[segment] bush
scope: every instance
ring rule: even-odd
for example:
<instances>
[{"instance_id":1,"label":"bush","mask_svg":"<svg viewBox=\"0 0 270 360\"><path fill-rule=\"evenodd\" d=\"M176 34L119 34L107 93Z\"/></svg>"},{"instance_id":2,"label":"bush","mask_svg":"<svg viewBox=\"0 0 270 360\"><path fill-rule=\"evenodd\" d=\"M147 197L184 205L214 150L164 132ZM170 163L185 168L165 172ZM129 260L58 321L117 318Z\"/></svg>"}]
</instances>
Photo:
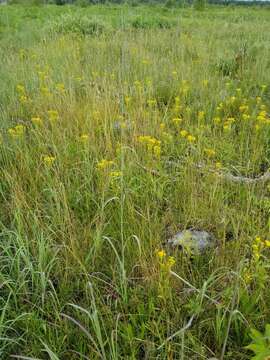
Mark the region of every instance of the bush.
<instances>
[{"instance_id":1,"label":"bush","mask_svg":"<svg viewBox=\"0 0 270 360\"><path fill-rule=\"evenodd\" d=\"M87 7L89 4L90 6L90 4L89 0L78 0L74 3L78 6L83 7Z\"/></svg>"},{"instance_id":2,"label":"bush","mask_svg":"<svg viewBox=\"0 0 270 360\"><path fill-rule=\"evenodd\" d=\"M206 1L204 0L195 0L194 5L194 9L197 10L203 10L205 9Z\"/></svg>"},{"instance_id":3,"label":"bush","mask_svg":"<svg viewBox=\"0 0 270 360\"><path fill-rule=\"evenodd\" d=\"M176 1L174 0L166 0L165 5L165 7L170 8L176 7Z\"/></svg>"},{"instance_id":4,"label":"bush","mask_svg":"<svg viewBox=\"0 0 270 360\"><path fill-rule=\"evenodd\" d=\"M137 29L147 29L156 28L165 29L172 28L175 24L171 21L165 18L146 18L138 17L134 19L131 24L132 26L133 27Z\"/></svg>"},{"instance_id":5,"label":"bush","mask_svg":"<svg viewBox=\"0 0 270 360\"><path fill-rule=\"evenodd\" d=\"M9 1L9 4L12 5L20 4L21 5L40 5L44 4L44 1L42 0L13 0Z\"/></svg>"},{"instance_id":6,"label":"bush","mask_svg":"<svg viewBox=\"0 0 270 360\"><path fill-rule=\"evenodd\" d=\"M85 16L82 17L78 15L74 16L75 15L66 15L59 18L57 22L53 23L50 27L50 32L53 33L64 33L62 34L71 33L83 35L98 35L104 32L108 28L103 23L95 19L90 18Z\"/></svg>"}]
</instances>

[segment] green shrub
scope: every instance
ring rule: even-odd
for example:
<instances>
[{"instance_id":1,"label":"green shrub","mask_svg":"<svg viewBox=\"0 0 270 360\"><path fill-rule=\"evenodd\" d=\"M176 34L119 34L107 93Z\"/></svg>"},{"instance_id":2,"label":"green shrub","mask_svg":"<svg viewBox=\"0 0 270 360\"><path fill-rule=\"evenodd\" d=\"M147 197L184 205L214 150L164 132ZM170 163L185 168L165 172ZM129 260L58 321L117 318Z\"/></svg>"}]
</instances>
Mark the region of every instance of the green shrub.
<instances>
[{"instance_id":1,"label":"green shrub","mask_svg":"<svg viewBox=\"0 0 270 360\"><path fill-rule=\"evenodd\" d=\"M89 0L76 0L75 4L78 6L83 7L87 7L89 4L90 6L90 4Z\"/></svg>"},{"instance_id":2,"label":"green shrub","mask_svg":"<svg viewBox=\"0 0 270 360\"><path fill-rule=\"evenodd\" d=\"M66 15L61 17L55 22L50 26L50 33L64 33L62 34L72 33L82 35L98 35L104 32L108 28L105 24L95 19L84 16L82 17L78 15Z\"/></svg>"},{"instance_id":3,"label":"green shrub","mask_svg":"<svg viewBox=\"0 0 270 360\"><path fill-rule=\"evenodd\" d=\"M194 9L197 10L204 10L206 3L206 1L204 0L195 0L194 5Z\"/></svg>"},{"instance_id":4,"label":"green shrub","mask_svg":"<svg viewBox=\"0 0 270 360\"><path fill-rule=\"evenodd\" d=\"M165 7L170 8L176 7L177 3L176 5L176 0L166 0L165 5Z\"/></svg>"},{"instance_id":5,"label":"green shrub","mask_svg":"<svg viewBox=\"0 0 270 360\"><path fill-rule=\"evenodd\" d=\"M167 29L172 28L175 24L171 21L165 18L146 18L138 17L134 19L131 24L132 26L133 27L137 29L149 29L154 28Z\"/></svg>"},{"instance_id":6,"label":"green shrub","mask_svg":"<svg viewBox=\"0 0 270 360\"><path fill-rule=\"evenodd\" d=\"M11 0L9 3L10 5L14 5L18 4L23 5L40 5L44 4L44 1L42 0Z\"/></svg>"}]
</instances>

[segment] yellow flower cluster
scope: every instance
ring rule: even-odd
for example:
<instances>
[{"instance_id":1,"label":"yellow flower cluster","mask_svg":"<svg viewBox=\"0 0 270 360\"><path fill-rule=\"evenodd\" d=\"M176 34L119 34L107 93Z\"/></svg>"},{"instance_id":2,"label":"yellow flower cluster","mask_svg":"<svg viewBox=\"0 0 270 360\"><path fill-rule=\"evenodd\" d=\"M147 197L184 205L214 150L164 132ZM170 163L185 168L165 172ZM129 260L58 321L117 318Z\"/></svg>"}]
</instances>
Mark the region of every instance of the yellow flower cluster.
<instances>
[{"instance_id":1,"label":"yellow flower cluster","mask_svg":"<svg viewBox=\"0 0 270 360\"><path fill-rule=\"evenodd\" d=\"M245 113L242 114L242 119L245 120L249 120L251 117L249 114Z\"/></svg>"},{"instance_id":2,"label":"yellow flower cluster","mask_svg":"<svg viewBox=\"0 0 270 360\"><path fill-rule=\"evenodd\" d=\"M109 168L114 165L114 161L110 160L102 159L102 160L98 162L97 167L98 170L105 170Z\"/></svg>"},{"instance_id":3,"label":"yellow flower cluster","mask_svg":"<svg viewBox=\"0 0 270 360\"><path fill-rule=\"evenodd\" d=\"M175 258L171 256L167 256L166 252L162 249L157 251L156 250L156 255L159 261L159 262L161 269L168 271L174 266L175 262Z\"/></svg>"},{"instance_id":4,"label":"yellow flower cluster","mask_svg":"<svg viewBox=\"0 0 270 360\"><path fill-rule=\"evenodd\" d=\"M223 102L220 102L216 109L217 111L218 112L219 112L224 109L224 105Z\"/></svg>"},{"instance_id":5,"label":"yellow flower cluster","mask_svg":"<svg viewBox=\"0 0 270 360\"><path fill-rule=\"evenodd\" d=\"M56 85L56 89L59 93L64 94L65 92L65 85L62 83L57 83Z\"/></svg>"},{"instance_id":6,"label":"yellow flower cluster","mask_svg":"<svg viewBox=\"0 0 270 360\"><path fill-rule=\"evenodd\" d=\"M199 111L198 114L198 121L202 121L205 117L205 112L203 111Z\"/></svg>"},{"instance_id":7,"label":"yellow flower cluster","mask_svg":"<svg viewBox=\"0 0 270 360\"><path fill-rule=\"evenodd\" d=\"M151 106L156 106L157 104L157 100L155 99L148 99L147 101L147 105L153 107Z\"/></svg>"},{"instance_id":8,"label":"yellow flower cluster","mask_svg":"<svg viewBox=\"0 0 270 360\"><path fill-rule=\"evenodd\" d=\"M190 134L189 134L187 130L181 130L180 132L180 136L184 138L186 138L187 141L191 143L194 143L196 141L196 137Z\"/></svg>"},{"instance_id":9,"label":"yellow flower cluster","mask_svg":"<svg viewBox=\"0 0 270 360\"><path fill-rule=\"evenodd\" d=\"M47 155L46 154L43 158L43 161L46 166L50 166L55 162L56 158L55 156Z\"/></svg>"},{"instance_id":10,"label":"yellow flower cluster","mask_svg":"<svg viewBox=\"0 0 270 360\"><path fill-rule=\"evenodd\" d=\"M27 103L29 100L28 96L27 98L26 90L24 86L20 84L19 83L16 87L16 89L18 93L19 97L19 101L22 103Z\"/></svg>"},{"instance_id":11,"label":"yellow flower cluster","mask_svg":"<svg viewBox=\"0 0 270 360\"><path fill-rule=\"evenodd\" d=\"M38 75L40 82L44 82L48 79L49 75L48 77L48 71L38 71Z\"/></svg>"},{"instance_id":12,"label":"yellow flower cluster","mask_svg":"<svg viewBox=\"0 0 270 360\"><path fill-rule=\"evenodd\" d=\"M54 122L58 120L59 118L59 114L57 110L48 110L48 114L50 122Z\"/></svg>"},{"instance_id":13,"label":"yellow flower cluster","mask_svg":"<svg viewBox=\"0 0 270 360\"><path fill-rule=\"evenodd\" d=\"M122 172L120 171L111 171L109 174L109 176L113 179L120 178L122 176Z\"/></svg>"},{"instance_id":14,"label":"yellow flower cluster","mask_svg":"<svg viewBox=\"0 0 270 360\"><path fill-rule=\"evenodd\" d=\"M209 158L214 157L216 154L215 150L209 148L205 148L204 151Z\"/></svg>"},{"instance_id":15,"label":"yellow flower cluster","mask_svg":"<svg viewBox=\"0 0 270 360\"><path fill-rule=\"evenodd\" d=\"M246 283L246 284L250 284L252 280L252 273L249 267L245 267L243 270L243 278Z\"/></svg>"},{"instance_id":16,"label":"yellow flower cluster","mask_svg":"<svg viewBox=\"0 0 270 360\"><path fill-rule=\"evenodd\" d=\"M182 106L180 104L180 97L176 96L178 97L175 97L175 102L173 111L176 113L180 113L179 112L182 108Z\"/></svg>"},{"instance_id":17,"label":"yellow flower cluster","mask_svg":"<svg viewBox=\"0 0 270 360\"><path fill-rule=\"evenodd\" d=\"M213 120L214 124L220 124L221 122L221 118L218 116L214 117Z\"/></svg>"},{"instance_id":18,"label":"yellow flower cluster","mask_svg":"<svg viewBox=\"0 0 270 360\"><path fill-rule=\"evenodd\" d=\"M13 128L8 129L8 131L9 135L13 138L19 138L23 136L25 132L26 128L24 125L20 124L17 125Z\"/></svg>"},{"instance_id":19,"label":"yellow flower cluster","mask_svg":"<svg viewBox=\"0 0 270 360\"><path fill-rule=\"evenodd\" d=\"M239 111L243 113L247 113L249 109L249 106L245 104L241 105L240 104Z\"/></svg>"},{"instance_id":20,"label":"yellow flower cluster","mask_svg":"<svg viewBox=\"0 0 270 360\"><path fill-rule=\"evenodd\" d=\"M134 82L134 86L135 86L137 91L141 92L143 88L143 86L141 82L142 81L136 80Z\"/></svg>"},{"instance_id":21,"label":"yellow flower cluster","mask_svg":"<svg viewBox=\"0 0 270 360\"><path fill-rule=\"evenodd\" d=\"M31 120L34 125L39 126L43 125L43 120L38 116L34 117L32 117Z\"/></svg>"},{"instance_id":22,"label":"yellow flower cluster","mask_svg":"<svg viewBox=\"0 0 270 360\"><path fill-rule=\"evenodd\" d=\"M22 95L23 94L25 94L25 87L23 85L19 84L16 86L16 88L18 93Z\"/></svg>"},{"instance_id":23,"label":"yellow flower cluster","mask_svg":"<svg viewBox=\"0 0 270 360\"><path fill-rule=\"evenodd\" d=\"M224 132L225 131L230 131L231 129L232 124L235 122L235 118L233 117L228 117L225 121L223 125Z\"/></svg>"},{"instance_id":24,"label":"yellow flower cluster","mask_svg":"<svg viewBox=\"0 0 270 360\"><path fill-rule=\"evenodd\" d=\"M84 143L88 142L89 138L89 135L87 134L82 134L79 139L80 139L81 142Z\"/></svg>"},{"instance_id":25,"label":"yellow flower cluster","mask_svg":"<svg viewBox=\"0 0 270 360\"><path fill-rule=\"evenodd\" d=\"M256 118L259 123L266 124L270 124L270 119L268 115L266 110L261 110L263 111L260 111Z\"/></svg>"},{"instance_id":26,"label":"yellow flower cluster","mask_svg":"<svg viewBox=\"0 0 270 360\"><path fill-rule=\"evenodd\" d=\"M155 156L159 158L161 153L161 141L153 137L146 135L148 136L139 136L138 138L138 142L146 145L149 152L153 153Z\"/></svg>"},{"instance_id":27,"label":"yellow flower cluster","mask_svg":"<svg viewBox=\"0 0 270 360\"><path fill-rule=\"evenodd\" d=\"M269 240L265 240L258 236L259 237L256 237L252 245L252 253L253 257L257 262L261 257L262 253L265 248L270 248L270 242Z\"/></svg>"}]
</instances>

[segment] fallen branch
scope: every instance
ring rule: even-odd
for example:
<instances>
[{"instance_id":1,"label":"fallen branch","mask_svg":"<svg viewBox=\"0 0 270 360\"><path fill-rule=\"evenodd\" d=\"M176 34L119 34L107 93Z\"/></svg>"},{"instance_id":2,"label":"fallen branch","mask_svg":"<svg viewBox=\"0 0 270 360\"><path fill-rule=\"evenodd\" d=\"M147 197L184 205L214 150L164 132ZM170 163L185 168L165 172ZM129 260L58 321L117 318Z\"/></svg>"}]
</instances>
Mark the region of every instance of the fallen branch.
<instances>
[{"instance_id":1,"label":"fallen branch","mask_svg":"<svg viewBox=\"0 0 270 360\"><path fill-rule=\"evenodd\" d=\"M207 168L207 166L203 164L193 164L191 165L204 171L207 171L213 173L217 176L225 180L237 183L252 184L261 183L265 183L269 181L270 181L270 171L265 172L263 175L254 178L242 176L236 176L228 172L220 171L218 171L212 168ZM172 161L168 161L165 163L170 164L176 166L181 166L180 163Z\"/></svg>"},{"instance_id":2,"label":"fallen branch","mask_svg":"<svg viewBox=\"0 0 270 360\"><path fill-rule=\"evenodd\" d=\"M225 179L233 182L250 184L263 183L270 181L270 172L268 171L262 175L258 177L253 178L241 176L235 176L229 173L223 173L218 174L216 175L220 176Z\"/></svg>"},{"instance_id":3,"label":"fallen branch","mask_svg":"<svg viewBox=\"0 0 270 360\"><path fill-rule=\"evenodd\" d=\"M234 175L228 172L215 170L217 169L209 168L203 164L190 164L195 168L203 170L205 172L209 172L224 180L236 183L249 184L265 183L269 181L270 181L270 171L266 171L263 175L257 177L251 178L253 177L247 177L239 175L239 176ZM137 163L138 166L147 172L148 172L155 176L159 176L160 172L154 169L148 168L139 163ZM183 164L179 162L173 161L166 161L165 163L169 165L172 165L178 167L182 166Z\"/></svg>"}]
</instances>

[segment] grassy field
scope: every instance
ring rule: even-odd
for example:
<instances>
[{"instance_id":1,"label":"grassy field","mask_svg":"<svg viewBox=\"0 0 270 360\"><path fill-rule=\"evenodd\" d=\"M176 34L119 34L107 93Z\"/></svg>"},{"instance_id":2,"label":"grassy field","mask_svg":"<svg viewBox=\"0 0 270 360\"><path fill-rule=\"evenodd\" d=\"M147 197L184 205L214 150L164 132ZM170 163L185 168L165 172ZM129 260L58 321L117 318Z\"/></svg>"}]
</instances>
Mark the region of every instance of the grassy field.
<instances>
[{"instance_id":1,"label":"grassy field","mask_svg":"<svg viewBox=\"0 0 270 360\"><path fill-rule=\"evenodd\" d=\"M199 12L189 8L170 9L162 6L124 6L51 7L0 6L0 107L1 129L0 160L0 359L85 359L251 359L255 350L258 360L269 359L270 319L269 265L270 251L270 184L266 176L257 181L248 181L267 174L270 164L270 12L268 8L214 7ZM187 247L173 250L166 245L167 239L179 231L191 228L208 231L215 236L217 246L201 255Z\"/></svg>"}]
</instances>

